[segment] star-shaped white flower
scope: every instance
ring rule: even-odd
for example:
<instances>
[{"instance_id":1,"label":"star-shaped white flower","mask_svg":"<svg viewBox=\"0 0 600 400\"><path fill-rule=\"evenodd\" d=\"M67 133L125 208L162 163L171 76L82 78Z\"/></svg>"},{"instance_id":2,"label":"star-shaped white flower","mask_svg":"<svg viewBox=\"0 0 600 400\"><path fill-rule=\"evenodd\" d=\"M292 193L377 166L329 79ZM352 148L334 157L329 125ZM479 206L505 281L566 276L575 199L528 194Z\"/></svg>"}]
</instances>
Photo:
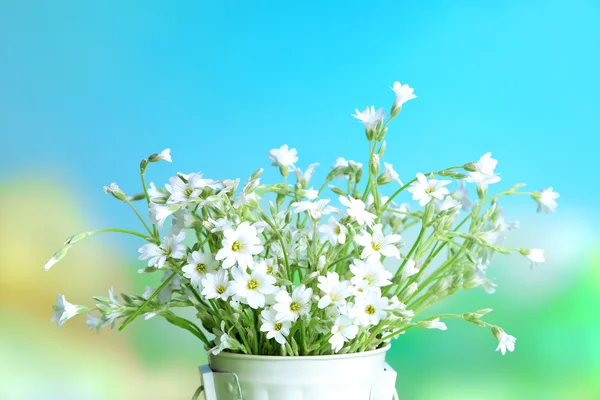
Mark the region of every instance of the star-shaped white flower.
<instances>
[{"instance_id":1,"label":"star-shaped white flower","mask_svg":"<svg viewBox=\"0 0 600 400\"><path fill-rule=\"evenodd\" d=\"M529 249L526 256L531 262L532 264L536 264L545 262L545 258L544 251L543 249L539 249L533 248L535 249Z\"/></svg>"},{"instance_id":2,"label":"star-shaped white flower","mask_svg":"<svg viewBox=\"0 0 600 400\"><path fill-rule=\"evenodd\" d=\"M422 328L429 329L438 329L443 331L447 330L447 328L446 324L440 321L439 318L433 318L435 319L422 321L418 323L418 326Z\"/></svg>"},{"instance_id":3,"label":"star-shaped white flower","mask_svg":"<svg viewBox=\"0 0 600 400\"><path fill-rule=\"evenodd\" d=\"M367 107L361 112L357 108L354 115L353 113L352 116L361 121L367 130L371 130L375 129L377 125L384 117L384 113L382 108L375 110L375 106Z\"/></svg>"},{"instance_id":4,"label":"star-shaped white flower","mask_svg":"<svg viewBox=\"0 0 600 400\"><path fill-rule=\"evenodd\" d=\"M445 195L449 195L449 190L443 186L450 184L451 180L439 180L426 178L424 174L420 173L417 173L417 181L412 183L408 189L408 190L412 195L413 200L419 201L419 206L424 206L430 202L433 199L443 200Z\"/></svg>"},{"instance_id":5,"label":"star-shaped white flower","mask_svg":"<svg viewBox=\"0 0 600 400\"><path fill-rule=\"evenodd\" d=\"M355 338L358 333L359 328L354 323L353 319L349 318L349 316L341 315L337 317L335 322L331 330L332 335L328 341L332 346L332 350L336 353L340 351L346 342Z\"/></svg>"},{"instance_id":6,"label":"star-shaped white flower","mask_svg":"<svg viewBox=\"0 0 600 400\"><path fill-rule=\"evenodd\" d=\"M203 178L201 173L193 173L188 175L179 175L170 178L169 183L165 186L170 195L167 201L168 204L180 204L185 205L193 201L199 197L203 189L208 186L208 182Z\"/></svg>"},{"instance_id":7,"label":"star-shaped white flower","mask_svg":"<svg viewBox=\"0 0 600 400\"><path fill-rule=\"evenodd\" d=\"M207 273L211 273L217 270L218 264L211 253L202 253L198 251L194 251L188 255L187 260L188 264L183 267L182 270L184 276L188 278L194 286L201 287L201 281L205 278Z\"/></svg>"},{"instance_id":8,"label":"star-shaped white flower","mask_svg":"<svg viewBox=\"0 0 600 400\"><path fill-rule=\"evenodd\" d=\"M249 273L244 269L234 268L230 271L235 283L232 284L232 292L236 298L241 298L243 303L247 303L252 309L263 308L265 305L265 295L274 294L278 289L273 285L276 283L276 279L272 276L257 270L253 270Z\"/></svg>"},{"instance_id":9,"label":"star-shaped white flower","mask_svg":"<svg viewBox=\"0 0 600 400\"><path fill-rule=\"evenodd\" d=\"M491 157L491 152L488 152L481 157L475 164L476 171L467 171L470 176L466 181L476 183L479 188L485 189L490 184L496 183L500 181L501 177L494 173L494 169L496 168L498 161L492 158Z\"/></svg>"},{"instance_id":10,"label":"star-shaped white flower","mask_svg":"<svg viewBox=\"0 0 600 400\"><path fill-rule=\"evenodd\" d=\"M364 248L361 254L361 258L367 259L372 263L376 263L380 261L382 255L386 257L391 257L400 258L399 249L393 244L400 242L402 238L397 234L384 235L382 231L384 227L380 224L376 224L372 229L373 233L370 234L364 230L361 235L355 236L354 241Z\"/></svg>"},{"instance_id":11,"label":"star-shaped white flower","mask_svg":"<svg viewBox=\"0 0 600 400\"><path fill-rule=\"evenodd\" d=\"M380 292L380 288L391 284L392 273L386 270L382 264L378 262L376 263L366 262L355 258L350 266L350 269L354 276L350 279L352 284L359 287L366 287L367 291L373 291Z\"/></svg>"},{"instance_id":12,"label":"star-shaped white flower","mask_svg":"<svg viewBox=\"0 0 600 400\"><path fill-rule=\"evenodd\" d=\"M560 196L558 192L554 192L552 186L547 188L533 194L533 198L535 199L538 204L537 212L551 213L556 211L557 205L556 199Z\"/></svg>"},{"instance_id":13,"label":"star-shaped white flower","mask_svg":"<svg viewBox=\"0 0 600 400\"><path fill-rule=\"evenodd\" d=\"M229 280L229 275L227 270L222 269L214 273L207 273L205 277L201 282L203 288L201 294L208 299L219 299L226 301L232 294L231 284Z\"/></svg>"},{"instance_id":14,"label":"star-shaped white flower","mask_svg":"<svg viewBox=\"0 0 600 400\"><path fill-rule=\"evenodd\" d=\"M325 293L318 302L318 307L321 309L325 308L331 304L338 306L343 306L346 302L346 298L351 295L350 286L351 285L349 281L340 281L339 276L336 272L327 272L327 276L319 276L317 287Z\"/></svg>"},{"instance_id":15,"label":"star-shaped white flower","mask_svg":"<svg viewBox=\"0 0 600 400\"><path fill-rule=\"evenodd\" d=\"M400 82L396 81L391 89L396 93L396 99L394 105L401 106L408 101L417 97L414 93L414 89L407 84L402 85Z\"/></svg>"},{"instance_id":16,"label":"star-shaped white flower","mask_svg":"<svg viewBox=\"0 0 600 400\"><path fill-rule=\"evenodd\" d=\"M359 225L367 225L371 226L376 216L366 210L366 205L362 200L356 199L351 196L345 197L340 195L339 200L347 209L346 211L348 215L355 220L356 220Z\"/></svg>"},{"instance_id":17,"label":"star-shaped white flower","mask_svg":"<svg viewBox=\"0 0 600 400\"><path fill-rule=\"evenodd\" d=\"M313 292L311 288L306 288L304 284L302 284L294 289L291 295L285 290L279 291L275 297L276 303L273 307L277 312L276 318L279 320L292 321L296 321L299 317L308 313L310 309L310 302Z\"/></svg>"},{"instance_id":18,"label":"star-shaped white flower","mask_svg":"<svg viewBox=\"0 0 600 400\"><path fill-rule=\"evenodd\" d=\"M266 309L261 311L261 318L262 324L259 331L267 332L266 337L270 339L274 338L278 343L283 345L287 342L285 337L289 335L291 326L291 321L281 320L277 319L277 311L272 308L270 309Z\"/></svg>"},{"instance_id":19,"label":"star-shaped white flower","mask_svg":"<svg viewBox=\"0 0 600 400\"><path fill-rule=\"evenodd\" d=\"M52 307L55 312L51 320L53 322L57 322L57 327L62 326L66 321L75 316L83 314L87 312L87 309L84 307L72 304L67 301L64 295L57 294L56 296L57 304Z\"/></svg>"},{"instance_id":20,"label":"star-shaped white flower","mask_svg":"<svg viewBox=\"0 0 600 400\"><path fill-rule=\"evenodd\" d=\"M181 232L171 235L165 237L159 246L154 243L149 243L142 246L138 251L140 253L139 260L148 260L148 266L151 267L163 268L167 259L169 258L174 259L180 259L184 258L186 250L186 246L182 243L186 236L185 230Z\"/></svg>"},{"instance_id":21,"label":"star-shaped white flower","mask_svg":"<svg viewBox=\"0 0 600 400\"><path fill-rule=\"evenodd\" d=\"M515 348L515 343L517 339L515 337L508 334L501 330L494 330L494 334L499 343L495 351L500 351L504 356L508 350L509 352L513 352Z\"/></svg>"},{"instance_id":22,"label":"star-shaped white flower","mask_svg":"<svg viewBox=\"0 0 600 400\"><path fill-rule=\"evenodd\" d=\"M407 278L416 274L420 271L419 270L416 266L416 261L411 259L410 259L406 261L406 263L403 268L401 274L404 278Z\"/></svg>"},{"instance_id":23,"label":"star-shaped white flower","mask_svg":"<svg viewBox=\"0 0 600 400\"><path fill-rule=\"evenodd\" d=\"M377 180L378 185L383 185L392 182L396 182L401 185L403 184L399 178L399 175L394 169L392 164L385 162L384 163L384 170Z\"/></svg>"},{"instance_id":24,"label":"star-shaped white flower","mask_svg":"<svg viewBox=\"0 0 600 400\"><path fill-rule=\"evenodd\" d=\"M355 304L349 310L349 317L354 318L357 325L366 326L379 324L379 322L387 317L387 312L385 311L388 307L388 298L372 292L364 296L358 297L355 298Z\"/></svg>"},{"instance_id":25,"label":"star-shaped white flower","mask_svg":"<svg viewBox=\"0 0 600 400\"><path fill-rule=\"evenodd\" d=\"M319 225L318 230L322 235L321 237L322 241L328 241L333 247L337 244L344 244L346 241L347 228L343 225L338 222L334 217L330 217L328 223L324 225Z\"/></svg>"},{"instance_id":26,"label":"star-shaped white flower","mask_svg":"<svg viewBox=\"0 0 600 400\"><path fill-rule=\"evenodd\" d=\"M268 156L271 161L273 161L273 165L284 167L293 167L298 160L297 154L297 150L294 148L290 149L287 144L283 144L279 149L274 149L270 150Z\"/></svg>"},{"instance_id":27,"label":"star-shaped white flower","mask_svg":"<svg viewBox=\"0 0 600 400\"><path fill-rule=\"evenodd\" d=\"M222 241L222 247L215 256L216 260L223 260L222 264L223 268L230 268L236 263L240 268L253 267L253 256L260 253L263 249L255 227L244 221L235 230L231 229L227 229L223 232L224 238Z\"/></svg>"},{"instance_id":28,"label":"star-shaped white flower","mask_svg":"<svg viewBox=\"0 0 600 400\"><path fill-rule=\"evenodd\" d=\"M294 202L290 205L294 208L294 213L299 213L303 212L308 211L314 220L319 220L323 215L327 215L333 212L339 211L334 207L327 204L331 201L328 199L323 199L315 202L309 201Z\"/></svg>"}]
</instances>

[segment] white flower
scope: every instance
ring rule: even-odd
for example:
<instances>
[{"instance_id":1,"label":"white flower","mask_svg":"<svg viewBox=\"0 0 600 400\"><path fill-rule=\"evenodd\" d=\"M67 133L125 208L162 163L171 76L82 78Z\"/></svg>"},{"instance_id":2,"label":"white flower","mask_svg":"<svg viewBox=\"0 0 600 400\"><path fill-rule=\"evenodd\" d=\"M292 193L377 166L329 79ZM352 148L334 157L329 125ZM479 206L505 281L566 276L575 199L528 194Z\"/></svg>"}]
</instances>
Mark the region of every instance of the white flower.
<instances>
[{"instance_id":1,"label":"white flower","mask_svg":"<svg viewBox=\"0 0 600 400\"><path fill-rule=\"evenodd\" d=\"M460 207L461 208L462 208L462 204L457 200L451 196L447 196L442 200L435 200L435 207L437 212L438 212L455 209L453 210L458 211Z\"/></svg>"},{"instance_id":2,"label":"white flower","mask_svg":"<svg viewBox=\"0 0 600 400\"><path fill-rule=\"evenodd\" d=\"M304 173L302 171L299 167L294 169L294 173L297 179L301 184L302 182L303 187L306 187L314 174L315 168L319 166L321 164L317 163L314 163L309 165Z\"/></svg>"},{"instance_id":3,"label":"white flower","mask_svg":"<svg viewBox=\"0 0 600 400\"><path fill-rule=\"evenodd\" d=\"M405 292L404 295L405 298L409 298L416 292L418 288L418 284L415 282L413 282L407 287Z\"/></svg>"},{"instance_id":4,"label":"white flower","mask_svg":"<svg viewBox=\"0 0 600 400\"><path fill-rule=\"evenodd\" d=\"M377 180L378 185L383 185L395 181L402 185L402 183L400 179L399 178L399 174L393 169L393 165L389 163L385 162L384 163L384 170Z\"/></svg>"},{"instance_id":5,"label":"white flower","mask_svg":"<svg viewBox=\"0 0 600 400\"><path fill-rule=\"evenodd\" d=\"M87 309L84 307L72 304L67 301L64 295L56 294L57 305L51 306L55 312L51 320L53 322L57 322L57 327L62 326L66 321L75 316L83 314L87 312Z\"/></svg>"},{"instance_id":6,"label":"white flower","mask_svg":"<svg viewBox=\"0 0 600 400\"><path fill-rule=\"evenodd\" d=\"M165 185L170 194L167 203L172 204L187 204L197 198L202 192L203 188L207 187L207 181L203 179L201 173L194 173L187 175L187 178L178 175L170 178L169 184ZM188 182L184 181L185 178Z\"/></svg>"},{"instance_id":7,"label":"white flower","mask_svg":"<svg viewBox=\"0 0 600 400\"><path fill-rule=\"evenodd\" d=\"M214 273L207 273L204 279L203 278L201 282L203 287L201 294L208 299L220 299L224 301L228 299L231 294L230 283L228 274L227 270L222 269Z\"/></svg>"},{"instance_id":8,"label":"white flower","mask_svg":"<svg viewBox=\"0 0 600 400\"><path fill-rule=\"evenodd\" d=\"M345 197L340 195L339 200L347 209L346 211L349 216L357 221L358 224L362 226L366 224L370 226L372 225L376 215L366 211L366 207L365 203L361 200L355 199L351 196Z\"/></svg>"},{"instance_id":9,"label":"white flower","mask_svg":"<svg viewBox=\"0 0 600 400\"><path fill-rule=\"evenodd\" d=\"M104 186L103 189L104 193L113 195L116 198L122 201L126 201L127 196L117 184L113 182L108 186Z\"/></svg>"},{"instance_id":10,"label":"white flower","mask_svg":"<svg viewBox=\"0 0 600 400\"><path fill-rule=\"evenodd\" d=\"M206 276L207 273L212 273L217 269L218 265L212 254L195 251L188 255L187 260L188 264L183 267L182 270L184 276L188 278L195 287L200 287L202 281Z\"/></svg>"},{"instance_id":11,"label":"white flower","mask_svg":"<svg viewBox=\"0 0 600 400\"><path fill-rule=\"evenodd\" d=\"M508 334L501 330L493 330L495 336L499 343L495 351L501 351L502 355L505 355L507 350L510 352L513 352L515 348L515 343L517 339L515 337Z\"/></svg>"},{"instance_id":12,"label":"white flower","mask_svg":"<svg viewBox=\"0 0 600 400\"><path fill-rule=\"evenodd\" d=\"M355 258L350 266L350 270L355 275L351 279L352 284L359 286L364 283L368 289L374 289L378 292L380 287L386 286L391 284L390 278L392 277L392 273L386 270L380 262L374 263L366 262Z\"/></svg>"},{"instance_id":13,"label":"white flower","mask_svg":"<svg viewBox=\"0 0 600 400\"><path fill-rule=\"evenodd\" d=\"M556 199L560 196L558 192L554 192L552 187L548 187L550 188L543 189L539 192L534 193L533 197L538 203L537 213L542 212L548 213L556 211L557 205Z\"/></svg>"},{"instance_id":14,"label":"white flower","mask_svg":"<svg viewBox=\"0 0 600 400\"><path fill-rule=\"evenodd\" d=\"M222 232L233 227L233 223L226 218L219 218L216 220L209 218L203 222L203 226L210 230L211 233Z\"/></svg>"},{"instance_id":15,"label":"white flower","mask_svg":"<svg viewBox=\"0 0 600 400\"><path fill-rule=\"evenodd\" d=\"M472 202L469 198L469 193L463 181L459 181L458 184L458 188L452 193L452 197L461 203L462 207L462 209L466 211L467 210L471 207L472 203Z\"/></svg>"},{"instance_id":16,"label":"white flower","mask_svg":"<svg viewBox=\"0 0 600 400\"><path fill-rule=\"evenodd\" d=\"M214 340L216 346L209 350L213 355L217 355L221 352L225 350L233 347L232 339L228 334L225 329L225 322L221 320L220 330L214 329L213 328L213 332L216 336Z\"/></svg>"},{"instance_id":17,"label":"white flower","mask_svg":"<svg viewBox=\"0 0 600 400\"><path fill-rule=\"evenodd\" d=\"M418 324L419 327L429 329L438 329L443 331L447 330L447 328L446 324L440 321L439 318L435 318L431 320L421 321Z\"/></svg>"},{"instance_id":18,"label":"white flower","mask_svg":"<svg viewBox=\"0 0 600 400\"><path fill-rule=\"evenodd\" d=\"M402 85L400 82L396 81L391 89L396 93L396 99L394 105L398 106L402 106L406 102L417 97L414 93L414 89L407 84Z\"/></svg>"},{"instance_id":19,"label":"white flower","mask_svg":"<svg viewBox=\"0 0 600 400\"><path fill-rule=\"evenodd\" d=\"M285 336L289 336L291 325L291 321L286 321L277 319L277 311L272 308L267 310L266 309L261 311L261 318L262 324L259 331L267 332L266 336L269 340L273 338L280 344L285 344L286 342Z\"/></svg>"},{"instance_id":20,"label":"white flower","mask_svg":"<svg viewBox=\"0 0 600 400\"><path fill-rule=\"evenodd\" d=\"M327 272L327 276L319 276L317 287L325 293L318 302L318 307L321 309L325 308L331 304L335 304L337 306L342 306L346 303L345 299L351 295L350 286L350 281L340 281L339 276L336 272Z\"/></svg>"},{"instance_id":21,"label":"white flower","mask_svg":"<svg viewBox=\"0 0 600 400\"><path fill-rule=\"evenodd\" d=\"M240 192L236 197L234 203L234 208L238 208L243 205L248 205L253 203L258 204L258 203L260 199L259 195L255 192L249 193L244 192Z\"/></svg>"},{"instance_id":22,"label":"white flower","mask_svg":"<svg viewBox=\"0 0 600 400\"><path fill-rule=\"evenodd\" d=\"M297 152L296 148L289 149L288 145L284 144L278 149L274 149L270 150L268 156L271 161L276 165L283 167L289 167L294 165L298 161Z\"/></svg>"},{"instance_id":23,"label":"white flower","mask_svg":"<svg viewBox=\"0 0 600 400\"><path fill-rule=\"evenodd\" d=\"M332 346L333 351L336 353L340 351L344 344L346 342L355 338L358 333L359 328L354 323L352 319L344 315L337 316L337 318L331 330L332 335L328 341Z\"/></svg>"},{"instance_id":24,"label":"white flower","mask_svg":"<svg viewBox=\"0 0 600 400\"><path fill-rule=\"evenodd\" d=\"M255 262L253 270L257 271L264 274L273 275L277 273L279 269L279 265L277 263L275 259L271 258L267 259L261 260L259 262Z\"/></svg>"},{"instance_id":25,"label":"white flower","mask_svg":"<svg viewBox=\"0 0 600 400\"><path fill-rule=\"evenodd\" d=\"M291 295L285 290L281 290L275 297L276 303L273 307L277 312L276 320L294 321L298 319L299 317L308 313L310 309L310 302L313 292L311 288L306 288L304 284L302 284L294 289Z\"/></svg>"},{"instance_id":26,"label":"white flower","mask_svg":"<svg viewBox=\"0 0 600 400\"><path fill-rule=\"evenodd\" d=\"M541 263L545 262L545 259L544 250L540 249L529 249L527 252L526 256L532 263L533 264Z\"/></svg>"},{"instance_id":27,"label":"white flower","mask_svg":"<svg viewBox=\"0 0 600 400\"><path fill-rule=\"evenodd\" d=\"M239 297L253 309L262 308L265 306L265 295L276 293L277 289L274 285L276 283L276 279L272 276L257 270L253 270L249 273L242 269L238 268L234 268L230 271L235 283L232 284L232 291L236 297Z\"/></svg>"},{"instance_id":28,"label":"white flower","mask_svg":"<svg viewBox=\"0 0 600 400\"><path fill-rule=\"evenodd\" d=\"M434 198L442 201L445 195L449 194L449 190L443 186L450 184L451 180L444 180L428 179L421 173L417 173L417 181L412 183L408 189L408 190L413 196L413 200L418 200L420 206L424 206L430 202Z\"/></svg>"},{"instance_id":29,"label":"white flower","mask_svg":"<svg viewBox=\"0 0 600 400\"><path fill-rule=\"evenodd\" d=\"M339 243L339 244L343 244L346 242L346 238L347 228L338 222L334 217L330 217L327 225L319 225L318 229L322 236L322 241L329 241L332 246L334 246Z\"/></svg>"},{"instance_id":30,"label":"white flower","mask_svg":"<svg viewBox=\"0 0 600 400\"><path fill-rule=\"evenodd\" d=\"M355 298L355 304L349 310L349 317L354 318L356 323L357 324L363 326L376 325L383 319L387 318L387 312L385 311L388 307L388 298L382 297L376 293L369 293L364 296L358 297Z\"/></svg>"},{"instance_id":31,"label":"white flower","mask_svg":"<svg viewBox=\"0 0 600 400\"><path fill-rule=\"evenodd\" d=\"M375 129L377 125L384 117L384 113L382 108L375 110L374 106L369 107L367 106L362 113L357 108L354 115L353 113L352 116L361 121L367 130L371 130Z\"/></svg>"},{"instance_id":32,"label":"white flower","mask_svg":"<svg viewBox=\"0 0 600 400\"><path fill-rule=\"evenodd\" d=\"M302 212L309 211L311 216L315 220L320 219L323 215L327 215L333 212L338 211L335 207L327 205L330 201L329 199L323 199L315 202L309 201L294 202L290 205L294 208L294 213L298 213Z\"/></svg>"},{"instance_id":33,"label":"white flower","mask_svg":"<svg viewBox=\"0 0 600 400\"><path fill-rule=\"evenodd\" d=\"M313 201L317 199L319 194L319 191L311 187L310 189L306 189L304 192L304 197L308 199Z\"/></svg>"},{"instance_id":34,"label":"white flower","mask_svg":"<svg viewBox=\"0 0 600 400\"><path fill-rule=\"evenodd\" d=\"M215 258L218 260L223 260L223 268L229 268L236 264L241 268L253 267L253 255L259 254L263 249L257 234L256 228L245 221L238 226L235 231L232 229L228 229L223 232L224 236L222 243L223 248L218 251Z\"/></svg>"},{"instance_id":35,"label":"white flower","mask_svg":"<svg viewBox=\"0 0 600 400\"><path fill-rule=\"evenodd\" d=\"M148 160L150 162L158 162L162 160L169 162L172 162L170 151L170 148L167 148L160 152L161 153L151 155Z\"/></svg>"},{"instance_id":36,"label":"white flower","mask_svg":"<svg viewBox=\"0 0 600 400\"><path fill-rule=\"evenodd\" d=\"M485 189L490 184L496 183L501 180L500 176L496 175L494 171L497 165L498 161L492 158L491 157L491 152L488 152L481 157L480 160L475 163L475 171L467 171L470 176L466 181L476 183L478 187Z\"/></svg>"},{"instance_id":37,"label":"white flower","mask_svg":"<svg viewBox=\"0 0 600 400\"><path fill-rule=\"evenodd\" d=\"M180 243L185 239L186 234L184 230L175 235L170 235L164 238L160 246L153 243L149 243L142 246L138 251L140 253L139 260L144 260L148 259L148 266L151 267L163 268L167 259L167 258L180 259L185 256L186 246Z\"/></svg>"},{"instance_id":38,"label":"white flower","mask_svg":"<svg viewBox=\"0 0 600 400\"><path fill-rule=\"evenodd\" d=\"M154 203L150 203L149 207L149 211L150 219L151 223L157 225L160 230L163 226L166 219L180 208L180 205L174 205L166 206Z\"/></svg>"},{"instance_id":39,"label":"white flower","mask_svg":"<svg viewBox=\"0 0 600 400\"><path fill-rule=\"evenodd\" d=\"M90 330L95 329L98 333L102 325L102 320L99 318L93 315L88 313L87 315L86 313L86 324L87 326Z\"/></svg>"},{"instance_id":40,"label":"white flower","mask_svg":"<svg viewBox=\"0 0 600 400\"><path fill-rule=\"evenodd\" d=\"M391 319L396 320L400 318L410 318L414 316L414 312L406 309L406 305L404 303L400 302L396 295L389 300L388 309L392 314Z\"/></svg>"},{"instance_id":41,"label":"white flower","mask_svg":"<svg viewBox=\"0 0 600 400\"><path fill-rule=\"evenodd\" d=\"M153 182L150 182L148 190L148 194L152 202L156 202L163 203L165 202L168 196L167 194L162 192L157 188Z\"/></svg>"},{"instance_id":42,"label":"white flower","mask_svg":"<svg viewBox=\"0 0 600 400\"><path fill-rule=\"evenodd\" d=\"M414 275L418 273L420 269L416 268L416 264L415 260L409 259L404 266L401 273L404 278L406 278Z\"/></svg>"},{"instance_id":43,"label":"white flower","mask_svg":"<svg viewBox=\"0 0 600 400\"><path fill-rule=\"evenodd\" d=\"M380 261L382 255L386 257L391 257L400 258L399 249L393 244L400 242L401 236L397 234L384 235L382 231L383 227L381 224L376 224L373 228L373 234L363 231L361 235L357 235L354 239L356 243L363 247L361 258L368 259L372 264Z\"/></svg>"}]
</instances>

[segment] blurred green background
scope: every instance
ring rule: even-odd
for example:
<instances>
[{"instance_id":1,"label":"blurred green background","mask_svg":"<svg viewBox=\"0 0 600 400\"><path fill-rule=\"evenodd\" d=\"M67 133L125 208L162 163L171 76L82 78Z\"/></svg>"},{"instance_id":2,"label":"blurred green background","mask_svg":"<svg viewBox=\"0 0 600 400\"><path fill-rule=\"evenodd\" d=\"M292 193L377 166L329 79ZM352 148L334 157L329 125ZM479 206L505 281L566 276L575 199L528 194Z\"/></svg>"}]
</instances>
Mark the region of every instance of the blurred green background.
<instances>
[{"instance_id":1,"label":"blurred green background","mask_svg":"<svg viewBox=\"0 0 600 400\"><path fill-rule=\"evenodd\" d=\"M42 266L67 237L79 231L111 226L134 227L135 217L101 192L102 186L116 180L129 193L140 191L136 169L141 158L171 146L175 163L151 169L150 178L160 184L177 172L201 171L215 179L249 176L256 168L269 166L265 152L286 142L299 150L301 167L321 161L315 180L322 180L338 155L363 161L366 150L361 127L349 114L369 104L388 107L394 99L388 87L397 79L414 87L418 99L409 103L389 132L387 158L405 180L417 173L473 160L492 150L503 178L496 191L523 180L533 190L552 185L561 195L556 215L536 215L532 200L511 198L505 206L508 219L522 222L507 242L545 249L548 262L530 269L521 257L498 257L490 269L499 289L492 297L480 291L463 292L437 310L461 313L487 307L496 310L485 317L518 338L516 352L501 357L490 331L450 320L447 331L411 331L394 342L387 361L399 372L398 387L402 399L600 399L600 240L597 201L600 191L592 176L597 169L600 97L600 4L596 1L408 1L307 3L282 5L277 2L90 2L25 0L20 2L0 1L0 134L4 145L0 165L0 399L189 399L200 381L196 367L207 359L200 342L160 320L137 321L124 331L88 331L82 318L69 321L59 330L49 321L57 291L76 304L92 305L91 295L140 291L158 278L137 276L137 240L115 236L98 236L73 248L65 260L45 274ZM267 169L264 181L275 181L278 171Z\"/></svg>"}]
</instances>

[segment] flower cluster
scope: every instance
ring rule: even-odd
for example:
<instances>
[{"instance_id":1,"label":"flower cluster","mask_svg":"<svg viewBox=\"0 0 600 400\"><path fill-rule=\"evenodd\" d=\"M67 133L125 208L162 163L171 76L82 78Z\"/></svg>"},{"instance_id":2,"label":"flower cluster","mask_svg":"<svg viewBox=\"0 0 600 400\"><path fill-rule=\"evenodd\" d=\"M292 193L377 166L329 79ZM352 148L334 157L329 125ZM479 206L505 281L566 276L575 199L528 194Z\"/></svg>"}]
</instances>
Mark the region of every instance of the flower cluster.
<instances>
[{"instance_id":1,"label":"flower cluster","mask_svg":"<svg viewBox=\"0 0 600 400\"><path fill-rule=\"evenodd\" d=\"M538 203L538 212L554 212L558 195L551 187L537 192L521 192L522 184L488 197L488 187L501 181L491 152L483 155L478 161L408 177L405 185L391 163L384 162L388 124L399 115L405 103L416 97L411 87L396 82L392 88L397 96L387 118L383 110L370 106L352 115L363 123L371 154L365 169L360 162L338 158L317 190L310 184L318 164L311 164L302 172L297 151L286 144L269 152L268 157L279 170L284 182L269 184L261 183L262 168L241 184L240 180L212 180L197 172L175 175L162 187L145 181L146 170L151 163L172 160L169 149L142 160L140 168L144 192L129 196L113 182L104 191L132 208L140 219L143 232L112 228L82 233L71 237L46 265L47 270L65 256L70 246L99 232L118 232L136 236L146 241L139 249L139 257L146 265L137 272L162 274L158 288L147 287L143 294L115 296L111 288L108 298L96 297L95 308L71 305L60 294L53 319L60 325L73 316L88 314L88 326L95 330L122 320L121 330L139 315L149 318L159 316L197 336L214 354L224 351L271 355L317 355L365 351L381 347L412 328L447 330L444 320L460 319L491 330L502 353L514 350L515 338L480 318L491 310L418 318L426 309L461 290L479 288L493 294L496 285L488 275L488 266L496 253L519 252L533 264L545 261L541 249L509 248L502 245L506 236L517 224L506 220L498 202L500 197L527 194ZM133 203L144 200L148 207L149 221L143 218ZM188 306L196 310L196 319L183 318L177 310ZM396 202L407 191L415 204ZM470 198L468 185L474 185L477 197ZM389 186L389 197L383 194Z\"/></svg>"}]
</instances>

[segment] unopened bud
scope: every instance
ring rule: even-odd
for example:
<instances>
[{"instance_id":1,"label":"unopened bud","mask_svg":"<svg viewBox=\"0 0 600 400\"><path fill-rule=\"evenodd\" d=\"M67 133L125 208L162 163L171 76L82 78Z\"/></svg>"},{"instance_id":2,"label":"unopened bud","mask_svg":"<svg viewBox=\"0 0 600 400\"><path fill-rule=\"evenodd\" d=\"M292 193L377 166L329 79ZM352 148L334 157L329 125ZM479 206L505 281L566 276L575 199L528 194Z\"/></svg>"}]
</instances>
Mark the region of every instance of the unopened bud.
<instances>
[{"instance_id":1,"label":"unopened bud","mask_svg":"<svg viewBox=\"0 0 600 400\"><path fill-rule=\"evenodd\" d=\"M463 164L463 169L467 170L465 171L473 172L477 171L477 167L475 163L473 162L471 162L464 165Z\"/></svg>"},{"instance_id":2,"label":"unopened bud","mask_svg":"<svg viewBox=\"0 0 600 400\"><path fill-rule=\"evenodd\" d=\"M113 182L108 186L104 186L104 193L106 194L110 194L114 197L121 201L127 201L127 197L125 193L121 190L117 184Z\"/></svg>"},{"instance_id":3,"label":"unopened bud","mask_svg":"<svg viewBox=\"0 0 600 400\"><path fill-rule=\"evenodd\" d=\"M331 185L329 185L329 189L336 194L343 196L346 196L346 192L342 189L338 187Z\"/></svg>"}]
</instances>

